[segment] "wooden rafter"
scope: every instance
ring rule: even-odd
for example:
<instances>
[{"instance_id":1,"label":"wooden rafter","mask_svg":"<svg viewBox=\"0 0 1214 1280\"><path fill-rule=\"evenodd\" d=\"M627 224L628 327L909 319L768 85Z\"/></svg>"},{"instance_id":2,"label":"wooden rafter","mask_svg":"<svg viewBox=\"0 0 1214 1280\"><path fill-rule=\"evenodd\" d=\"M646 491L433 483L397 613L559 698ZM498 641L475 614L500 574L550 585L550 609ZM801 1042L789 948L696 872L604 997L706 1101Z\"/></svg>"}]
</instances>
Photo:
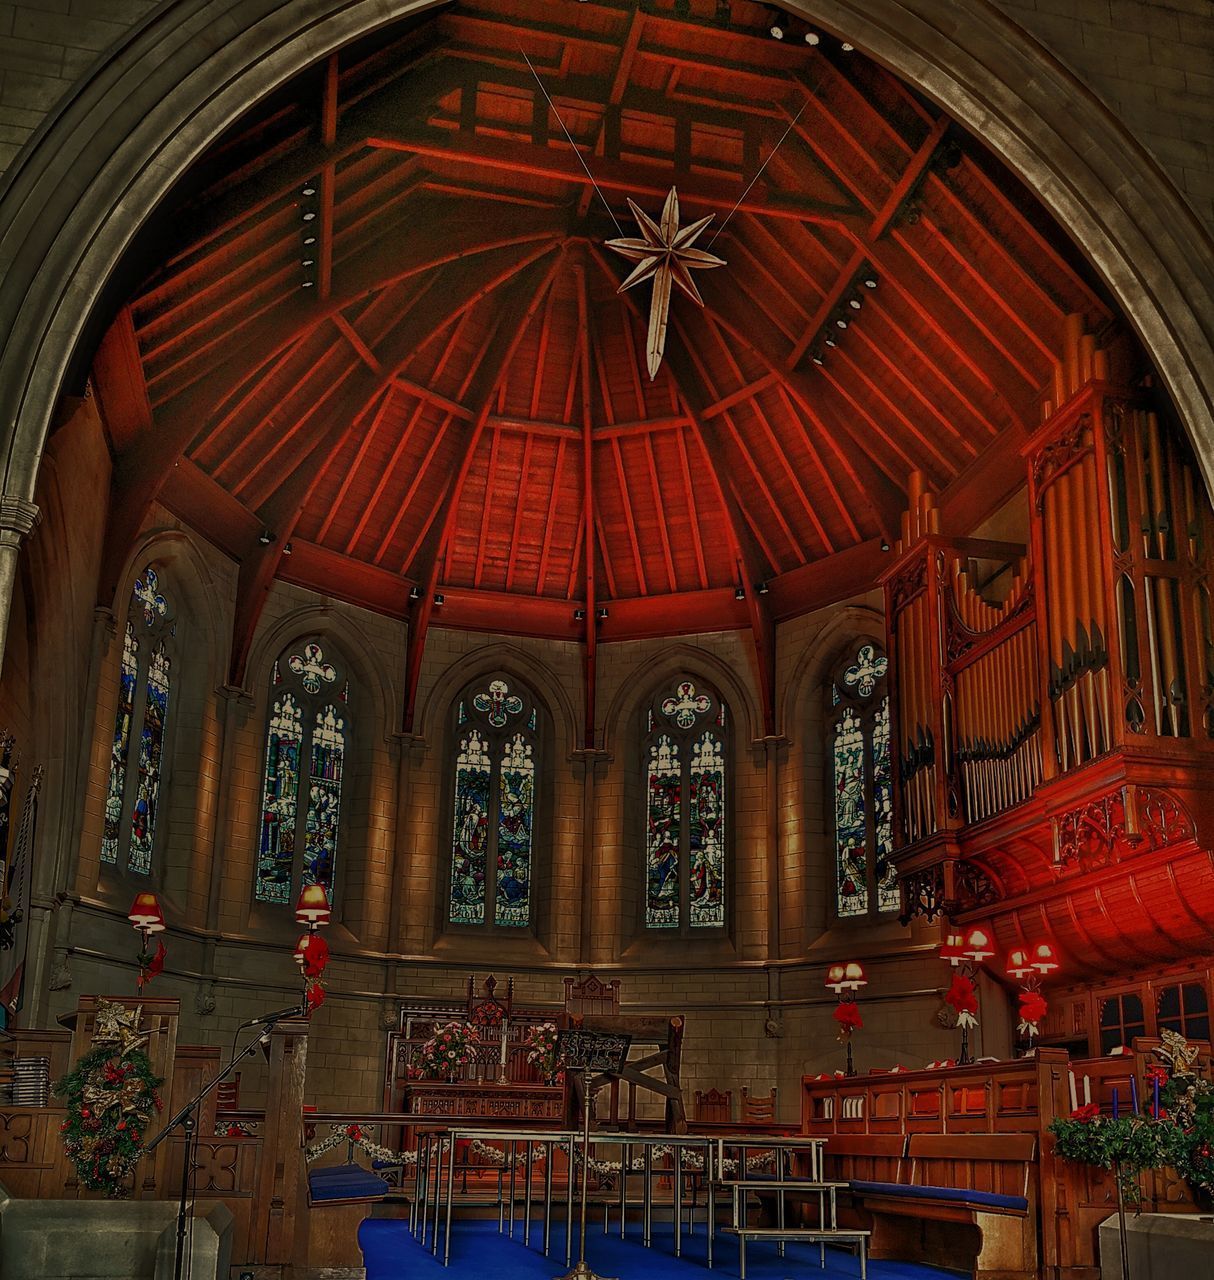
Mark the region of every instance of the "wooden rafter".
<instances>
[{"instance_id":1,"label":"wooden rafter","mask_svg":"<svg viewBox=\"0 0 1214 1280\"><path fill-rule=\"evenodd\" d=\"M463 426L462 461L446 492L428 567L419 576L423 591L410 628L406 670L403 730L412 731L418 681L441 568L463 487L487 420L497 400L497 392L525 332L566 256L562 249L547 266L542 262L531 265L501 301L494 333L485 346L469 399L476 407L476 420Z\"/></svg>"}]
</instances>

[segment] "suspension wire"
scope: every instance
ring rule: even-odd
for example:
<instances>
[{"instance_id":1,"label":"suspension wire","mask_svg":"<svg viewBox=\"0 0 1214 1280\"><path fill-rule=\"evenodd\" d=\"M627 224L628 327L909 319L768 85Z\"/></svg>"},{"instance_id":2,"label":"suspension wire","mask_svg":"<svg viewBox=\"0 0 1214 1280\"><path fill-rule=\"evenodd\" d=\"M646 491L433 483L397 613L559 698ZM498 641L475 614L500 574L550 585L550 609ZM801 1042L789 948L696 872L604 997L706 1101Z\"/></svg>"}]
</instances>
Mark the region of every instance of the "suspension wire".
<instances>
[{"instance_id":1,"label":"suspension wire","mask_svg":"<svg viewBox=\"0 0 1214 1280\"><path fill-rule=\"evenodd\" d=\"M711 249L716 240L724 230L757 181L762 175L767 166L783 144L789 134L799 121L808 104L806 100L789 124L773 149L760 167L709 242L707 248Z\"/></svg>"},{"instance_id":2,"label":"suspension wire","mask_svg":"<svg viewBox=\"0 0 1214 1280\"><path fill-rule=\"evenodd\" d=\"M536 81L549 107L555 116L569 144L613 222L620 237L624 237L624 232L604 194L594 178L582 154L573 139L554 103L526 52L519 45L519 51Z\"/></svg>"}]
</instances>

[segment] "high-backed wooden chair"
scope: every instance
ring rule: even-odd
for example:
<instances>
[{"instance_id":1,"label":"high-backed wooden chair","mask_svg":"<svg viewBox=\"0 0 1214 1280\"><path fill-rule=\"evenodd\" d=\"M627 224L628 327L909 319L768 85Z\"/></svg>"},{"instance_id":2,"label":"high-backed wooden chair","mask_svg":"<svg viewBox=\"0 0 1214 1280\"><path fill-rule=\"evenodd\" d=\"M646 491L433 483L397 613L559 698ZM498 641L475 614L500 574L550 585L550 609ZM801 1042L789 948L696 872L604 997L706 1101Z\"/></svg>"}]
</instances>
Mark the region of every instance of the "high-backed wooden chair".
<instances>
[{"instance_id":1,"label":"high-backed wooden chair","mask_svg":"<svg viewBox=\"0 0 1214 1280\"><path fill-rule=\"evenodd\" d=\"M741 1094L740 1119L743 1124L771 1124L776 1120L777 1088L773 1086L768 1096L751 1096L748 1087L743 1086Z\"/></svg>"},{"instance_id":2,"label":"high-backed wooden chair","mask_svg":"<svg viewBox=\"0 0 1214 1280\"><path fill-rule=\"evenodd\" d=\"M720 1091L713 1087L706 1091L696 1090L694 1096L693 1123L730 1123L732 1119L732 1091Z\"/></svg>"},{"instance_id":3,"label":"high-backed wooden chair","mask_svg":"<svg viewBox=\"0 0 1214 1280\"><path fill-rule=\"evenodd\" d=\"M594 1015L618 1015L620 1008L620 982L617 978L606 984L592 973L584 979L565 977L564 982L564 1000L565 1012L571 1016Z\"/></svg>"}]
</instances>

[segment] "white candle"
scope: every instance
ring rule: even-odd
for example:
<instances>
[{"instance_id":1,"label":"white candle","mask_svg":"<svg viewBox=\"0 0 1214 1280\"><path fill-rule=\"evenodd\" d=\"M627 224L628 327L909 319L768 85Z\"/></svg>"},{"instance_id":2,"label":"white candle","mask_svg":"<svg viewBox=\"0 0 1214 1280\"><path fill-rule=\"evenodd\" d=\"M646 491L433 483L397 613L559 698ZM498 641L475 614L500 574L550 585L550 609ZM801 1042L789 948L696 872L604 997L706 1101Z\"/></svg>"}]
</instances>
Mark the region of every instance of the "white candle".
<instances>
[{"instance_id":1,"label":"white candle","mask_svg":"<svg viewBox=\"0 0 1214 1280\"><path fill-rule=\"evenodd\" d=\"M1068 1068L1068 1079L1070 1099L1070 1103L1072 1112L1076 1111L1078 1108L1076 1084L1074 1072Z\"/></svg>"},{"instance_id":2,"label":"white candle","mask_svg":"<svg viewBox=\"0 0 1214 1280\"><path fill-rule=\"evenodd\" d=\"M1092 1100L1091 1096L1090 1077L1085 1074L1084 1081L1084 1101L1085 1105L1090 1105Z\"/></svg>"}]
</instances>

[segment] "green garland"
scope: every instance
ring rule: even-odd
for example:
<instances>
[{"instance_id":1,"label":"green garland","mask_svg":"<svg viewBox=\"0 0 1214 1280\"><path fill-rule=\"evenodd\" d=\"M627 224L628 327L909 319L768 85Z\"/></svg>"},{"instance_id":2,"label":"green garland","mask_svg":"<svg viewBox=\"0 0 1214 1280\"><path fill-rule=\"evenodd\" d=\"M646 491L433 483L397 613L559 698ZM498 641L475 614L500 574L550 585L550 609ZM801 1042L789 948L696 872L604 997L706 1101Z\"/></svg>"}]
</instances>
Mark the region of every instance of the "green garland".
<instances>
[{"instance_id":1,"label":"green garland","mask_svg":"<svg viewBox=\"0 0 1214 1280\"><path fill-rule=\"evenodd\" d=\"M1117 1119L1102 1115L1087 1116L1081 1112L1068 1119L1055 1119L1048 1128L1056 1137L1056 1153L1069 1160L1095 1165L1106 1170L1116 1170L1126 1201L1136 1203L1142 1198L1138 1178L1142 1172L1175 1164L1182 1133L1170 1119L1157 1120L1143 1115L1122 1116Z\"/></svg>"},{"instance_id":2,"label":"green garland","mask_svg":"<svg viewBox=\"0 0 1214 1280\"><path fill-rule=\"evenodd\" d=\"M113 1045L101 1045L84 1056L71 1071L54 1084L54 1092L65 1099L69 1115L60 1127L65 1151L75 1167L80 1184L88 1189L103 1191L112 1199L129 1195L127 1181L143 1150L143 1133L154 1114L163 1108L157 1089L163 1081L155 1076L147 1054L136 1048L120 1054Z\"/></svg>"}]
</instances>

